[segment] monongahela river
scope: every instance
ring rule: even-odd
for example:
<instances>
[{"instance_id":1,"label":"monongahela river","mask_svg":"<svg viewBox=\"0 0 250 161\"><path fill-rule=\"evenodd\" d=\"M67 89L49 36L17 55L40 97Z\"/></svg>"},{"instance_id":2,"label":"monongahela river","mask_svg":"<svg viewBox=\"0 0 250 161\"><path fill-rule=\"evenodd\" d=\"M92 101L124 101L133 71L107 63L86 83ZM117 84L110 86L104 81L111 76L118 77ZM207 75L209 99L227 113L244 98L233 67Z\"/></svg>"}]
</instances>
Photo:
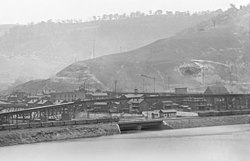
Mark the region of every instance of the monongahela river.
<instances>
[{"instance_id":1,"label":"monongahela river","mask_svg":"<svg viewBox=\"0 0 250 161\"><path fill-rule=\"evenodd\" d=\"M70 140L58 142L52 142L13 146L0 148L0 161L93 161L114 161L118 160L129 161L180 161L250 161L250 124L244 125L223 126L199 128L160 131L142 132L129 134L125 134L95 138Z\"/></svg>"}]
</instances>

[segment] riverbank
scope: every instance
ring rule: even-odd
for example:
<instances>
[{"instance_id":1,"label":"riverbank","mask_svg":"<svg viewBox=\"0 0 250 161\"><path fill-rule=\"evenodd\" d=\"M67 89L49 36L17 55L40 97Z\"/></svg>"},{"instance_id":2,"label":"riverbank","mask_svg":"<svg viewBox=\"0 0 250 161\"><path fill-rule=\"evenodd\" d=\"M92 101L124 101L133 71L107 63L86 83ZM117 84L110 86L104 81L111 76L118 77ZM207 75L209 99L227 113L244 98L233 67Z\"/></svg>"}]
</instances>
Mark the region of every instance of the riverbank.
<instances>
[{"instance_id":1,"label":"riverbank","mask_svg":"<svg viewBox=\"0 0 250 161\"><path fill-rule=\"evenodd\" d=\"M42 128L35 128L18 130L4 131L0 131L0 146L5 146L21 144L28 144L32 143L45 142L63 140L81 138L85 138L102 136L118 134L120 133L119 126L118 128L117 124L108 123L108 124L83 125L63 126L56 127Z\"/></svg>"},{"instance_id":2,"label":"riverbank","mask_svg":"<svg viewBox=\"0 0 250 161\"><path fill-rule=\"evenodd\" d=\"M250 115L234 115L232 116L223 116L205 117L198 117L184 118L186 117L181 118L169 119L164 119L165 123L174 129L189 128L201 127L214 126L232 125L241 124L249 124L250 122Z\"/></svg>"},{"instance_id":3,"label":"riverbank","mask_svg":"<svg viewBox=\"0 0 250 161\"><path fill-rule=\"evenodd\" d=\"M76 125L61 126L38 128L28 128L24 129L8 130L0 131L0 146L5 146L21 144L28 144L33 143L54 141L81 138L85 138L103 136L112 135L121 133L120 129L117 123L98 123L100 124ZM235 115L233 116L228 116L206 117L181 117L169 119L164 119L165 125L161 126L162 129L168 129L173 128L171 129L193 128L197 127L220 126L227 125L246 124L250 124L250 115Z\"/></svg>"}]
</instances>

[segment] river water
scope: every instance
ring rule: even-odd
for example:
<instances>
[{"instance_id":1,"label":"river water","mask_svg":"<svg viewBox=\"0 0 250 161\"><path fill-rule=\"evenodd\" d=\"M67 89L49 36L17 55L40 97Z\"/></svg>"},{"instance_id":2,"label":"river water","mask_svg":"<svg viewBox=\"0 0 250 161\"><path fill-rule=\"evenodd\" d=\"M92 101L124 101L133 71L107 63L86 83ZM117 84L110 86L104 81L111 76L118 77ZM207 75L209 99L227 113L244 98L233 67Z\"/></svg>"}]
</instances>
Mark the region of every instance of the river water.
<instances>
[{"instance_id":1,"label":"river water","mask_svg":"<svg viewBox=\"0 0 250 161\"><path fill-rule=\"evenodd\" d=\"M250 124L242 125L223 126L185 129L143 132L102 137L85 139L68 140L66 141L31 144L27 145L20 145L0 148L0 161L107 161L119 160L126 161L189 161L250 161Z\"/></svg>"}]
</instances>

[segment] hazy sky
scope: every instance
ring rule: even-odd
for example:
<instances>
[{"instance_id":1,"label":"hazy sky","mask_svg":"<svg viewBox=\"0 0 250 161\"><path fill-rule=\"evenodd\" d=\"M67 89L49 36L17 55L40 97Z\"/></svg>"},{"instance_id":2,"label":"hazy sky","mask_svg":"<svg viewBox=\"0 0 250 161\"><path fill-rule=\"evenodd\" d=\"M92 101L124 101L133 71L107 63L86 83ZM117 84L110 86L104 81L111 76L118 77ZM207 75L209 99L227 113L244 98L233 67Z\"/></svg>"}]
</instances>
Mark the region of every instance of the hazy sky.
<instances>
[{"instance_id":1,"label":"hazy sky","mask_svg":"<svg viewBox=\"0 0 250 161\"><path fill-rule=\"evenodd\" d=\"M220 8L224 9L228 8L230 3L234 3L237 7L240 5L245 5L250 2L250 0L0 0L0 24L24 23L45 21L49 19L81 19L85 20L95 15L96 16L104 14L113 13L127 13L138 10L140 11L147 12L150 10L154 11L158 9L174 11L188 11L215 10Z\"/></svg>"}]
</instances>

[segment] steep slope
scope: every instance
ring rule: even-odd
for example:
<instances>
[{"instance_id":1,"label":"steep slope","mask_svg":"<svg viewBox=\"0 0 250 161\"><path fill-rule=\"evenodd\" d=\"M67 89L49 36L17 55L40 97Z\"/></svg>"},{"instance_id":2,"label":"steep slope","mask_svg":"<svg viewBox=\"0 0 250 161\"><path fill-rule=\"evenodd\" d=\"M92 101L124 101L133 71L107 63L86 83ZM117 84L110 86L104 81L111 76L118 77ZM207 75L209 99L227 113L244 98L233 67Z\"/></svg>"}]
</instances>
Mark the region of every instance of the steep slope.
<instances>
[{"instance_id":1,"label":"steep slope","mask_svg":"<svg viewBox=\"0 0 250 161\"><path fill-rule=\"evenodd\" d=\"M11 83L22 78L25 80L46 78L53 75L67 65L79 60L84 60L89 58L95 52L95 57L132 50L150 43L159 39L171 36L187 27L190 27L198 23L211 18L215 14L219 14L216 12L211 12L211 13L196 15L151 15L129 18L128 17L112 20L100 20L88 22L71 22L69 21L56 23L51 21L35 24L14 26L7 30L6 26L0 26L0 61L4 63L0 63L0 83Z\"/></svg>"},{"instance_id":2,"label":"steep slope","mask_svg":"<svg viewBox=\"0 0 250 161\"><path fill-rule=\"evenodd\" d=\"M214 18L214 23L210 22L205 22L200 24L195 27L180 33L176 36L169 38L157 41L149 45L133 51L117 55L113 55L76 63L66 68L57 74L58 77L65 77L69 78L77 77L74 68L79 67L84 67L83 71L91 72L106 88L113 88L114 80L118 80L119 87L129 90L135 87L142 89L142 79L141 74L146 74L157 79L156 88L158 90L165 90L168 80L172 87L183 86L189 86L198 87L202 83L201 72L201 68L204 68L205 76L205 80L207 84L211 83L220 82L228 83L230 81L240 81L245 82L248 78L248 73L242 74L238 72L236 77L236 71L242 71L243 69L247 69L249 57L249 40L246 34L248 30L247 23L242 23L249 21L249 14L247 9L238 10L232 8L225 12L225 13ZM185 68L184 63L189 64L194 64L191 59L206 60L210 60L210 62L206 61L200 62L200 65L204 65L205 67L197 66L199 72L195 74L185 74L181 68ZM153 84L152 80L146 80L146 89L151 90Z\"/></svg>"},{"instance_id":3,"label":"steep slope","mask_svg":"<svg viewBox=\"0 0 250 161\"><path fill-rule=\"evenodd\" d=\"M96 87L104 89L114 89L114 80L118 81L117 85L119 90L131 90L135 87L142 91L143 85L143 81L140 75L143 74L156 78L156 91L164 91L171 87L189 87L190 89L199 90L200 87L219 82L227 85L232 89L236 89L240 92L244 92L244 88L249 88L245 85L249 83L249 77L250 43L248 33L249 29L248 27L250 16L250 6L239 9L232 8L217 16L211 21L205 21L172 37L160 40L141 48L128 52L121 53L75 63L67 67L58 73L56 78L49 80L50 82L61 81L69 84L81 85L84 81L87 88L92 88ZM145 79L145 91L152 92L154 87L152 79Z\"/></svg>"}]
</instances>

